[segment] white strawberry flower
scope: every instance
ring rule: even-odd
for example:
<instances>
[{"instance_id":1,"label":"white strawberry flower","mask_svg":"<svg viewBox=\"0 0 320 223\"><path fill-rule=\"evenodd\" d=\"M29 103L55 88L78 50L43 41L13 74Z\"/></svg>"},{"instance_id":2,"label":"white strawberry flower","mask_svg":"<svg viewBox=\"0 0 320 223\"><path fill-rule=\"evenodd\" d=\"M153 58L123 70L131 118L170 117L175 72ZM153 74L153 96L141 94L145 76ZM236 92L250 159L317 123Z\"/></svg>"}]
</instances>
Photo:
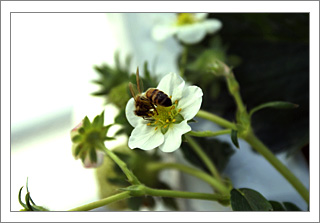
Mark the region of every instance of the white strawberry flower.
<instances>
[{"instance_id":1,"label":"white strawberry flower","mask_svg":"<svg viewBox=\"0 0 320 223\"><path fill-rule=\"evenodd\" d=\"M155 111L153 116L147 120L134 114L135 106L134 98L131 98L126 105L126 116L128 121L134 128L129 139L129 146L131 149L138 148L145 150L150 150L159 147L164 152L172 152L176 150L180 147L182 141L181 136L187 132L191 131L191 127L188 125L187 121L192 119L196 115L200 108L202 101L203 92L198 86L186 86L184 81L180 76L170 72L168 75L164 76L157 87L157 88L171 97L172 102L172 106L169 107L157 106L158 115Z\"/></svg>"},{"instance_id":2,"label":"white strawberry flower","mask_svg":"<svg viewBox=\"0 0 320 223\"><path fill-rule=\"evenodd\" d=\"M180 13L176 14L170 14L165 17L163 21L161 21L153 28L152 33L153 38L158 41L161 41L171 36L177 35L175 36L184 43L189 44L194 44L200 42L208 33L212 34L216 32L221 29L222 25L221 21L214 19L207 19L208 13Z\"/></svg>"}]
</instances>

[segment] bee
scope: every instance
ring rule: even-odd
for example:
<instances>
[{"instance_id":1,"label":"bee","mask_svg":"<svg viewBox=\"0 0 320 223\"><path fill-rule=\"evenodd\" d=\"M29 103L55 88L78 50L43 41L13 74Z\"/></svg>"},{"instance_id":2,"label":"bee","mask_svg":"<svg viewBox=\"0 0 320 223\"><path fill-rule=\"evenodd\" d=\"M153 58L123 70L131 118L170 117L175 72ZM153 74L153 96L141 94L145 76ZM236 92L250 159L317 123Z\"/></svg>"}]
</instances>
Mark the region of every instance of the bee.
<instances>
[{"instance_id":1,"label":"bee","mask_svg":"<svg viewBox=\"0 0 320 223\"><path fill-rule=\"evenodd\" d=\"M145 119L147 119L154 115L154 110L158 115L158 110L157 112L156 106L162 106L167 107L172 106L172 102L169 96L163 92L155 88L149 88L143 95L140 85L139 73L139 69L137 67L136 77L137 89L138 93L135 93L134 88L132 83L129 83L129 88L132 95L135 101L135 106L136 110L134 111L135 115L142 117Z\"/></svg>"}]
</instances>

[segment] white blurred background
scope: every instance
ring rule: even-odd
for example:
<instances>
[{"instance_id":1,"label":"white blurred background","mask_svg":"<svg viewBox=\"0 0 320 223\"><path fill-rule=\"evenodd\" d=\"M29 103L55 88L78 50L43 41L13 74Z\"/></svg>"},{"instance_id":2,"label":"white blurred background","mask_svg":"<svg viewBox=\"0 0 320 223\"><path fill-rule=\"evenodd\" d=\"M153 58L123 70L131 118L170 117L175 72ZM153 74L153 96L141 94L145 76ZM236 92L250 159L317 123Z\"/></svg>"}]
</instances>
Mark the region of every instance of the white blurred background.
<instances>
[{"instance_id":1,"label":"white blurred background","mask_svg":"<svg viewBox=\"0 0 320 223\"><path fill-rule=\"evenodd\" d=\"M176 60L181 48L171 39L161 43L157 43L151 39L150 28L157 19L165 14L132 13L128 14L82 13L13 13L11 27L11 51L12 55L11 92L11 211L16 211L22 209L16 197L20 188L29 176L29 187L33 199L37 204L47 206L50 210L63 211L94 201L98 199L94 169L84 169L80 161L75 161L71 154L71 143L69 135L70 130L86 115L91 119L105 108L106 118L106 123L112 123L116 110L113 106L104 107L104 99L89 95L99 88L90 81L98 77L92 66L106 63L113 66L114 51L119 50L122 59L129 53L133 55L132 68L133 73L137 66L142 67L144 60L148 61L151 68L156 66L156 73L163 75L171 71L177 72ZM282 176L277 173L271 165L260 156L254 154L244 142L241 142L241 151L237 150L226 170L233 182L235 187L250 187L257 190L269 199L290 201L299 204L304 204L301 198ZM309 183L308 168L304 163L294 158L287 160L284 155L278 155L308 187ZM210 188L184 175L185 189L197 192L210 192ZM192 201L189 205L189 209L208 211L212 210L212 203L205 201ZM278 188L270 189L275 181ZM221 136L222 140L229 142L229 138ZM219 206L217 210L227 210ZM306 206L297 205L305 210Z\"/></svg>"},{"instance_id":2,"label":"white blurred background","mask_svg":"<svg viewBox=\"0 0 320 223\"><path fill-rule=\"evenodd\" d=\"M148 26L158 15L147 15L153 20L142 21L136 14L100 13L12 13L11 18L11 61L12 65L11 82L11 210L16 211L22 209L16 197L20 188L29 176L29 187L34 201L40 205L45 205L52 210L66 210L98 199L94 170L83 168L80 161L75 161L71 154L70 130L87 115L91 119L106 108L106 123L112 123L117 110L112 106L104 107L104 100L100 97L89 96L99 88L90 81L98 77L92 66L104 63L114 65L114 54L117 49L120 53L120 58L124 59L127 54L133 55L133 72L147 60L152 67L157 62L157 72L162 73L176 70L175 57L180 48L173 40L166 41L166 45L156 43L151 40L150 32L144 27L135 24L144 24ZM163 59L171 62L160 65Z\"/></svg>"}]
</instances>

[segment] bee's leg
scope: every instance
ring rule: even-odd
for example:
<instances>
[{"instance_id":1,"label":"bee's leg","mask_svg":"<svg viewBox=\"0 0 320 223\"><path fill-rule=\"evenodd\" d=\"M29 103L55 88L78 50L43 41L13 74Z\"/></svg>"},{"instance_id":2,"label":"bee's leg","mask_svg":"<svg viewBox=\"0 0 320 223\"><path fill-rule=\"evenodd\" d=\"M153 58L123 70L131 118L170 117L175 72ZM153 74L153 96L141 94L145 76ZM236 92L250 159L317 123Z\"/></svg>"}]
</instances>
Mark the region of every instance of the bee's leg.
<instances>
[{"instance_id":1,"label":"bee's leg","mask_svg":"<svg viewBox=\"0 0 320 223\"><path fill-rule=\"evenodd\" d=\"M159 115L156 108L152 102L151 104L152 106L155 111L156 111L157 115Z\"/></svg>"}]
</instances>

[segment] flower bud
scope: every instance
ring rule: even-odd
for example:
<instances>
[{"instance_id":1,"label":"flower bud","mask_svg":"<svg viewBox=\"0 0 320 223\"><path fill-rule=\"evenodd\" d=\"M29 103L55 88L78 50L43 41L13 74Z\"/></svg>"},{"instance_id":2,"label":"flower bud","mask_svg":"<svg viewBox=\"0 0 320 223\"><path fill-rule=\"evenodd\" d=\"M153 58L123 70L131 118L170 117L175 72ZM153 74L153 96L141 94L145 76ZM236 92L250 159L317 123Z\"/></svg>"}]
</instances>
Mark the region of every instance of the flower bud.
<instances>
[{"instance_id":1,"label":"flower bud","mask_svg":"<svg viewBox=\"0 0 320 223\"><path fill-rule=\"evenodd\" d=\"M104 140L111 140L115 138L106 136L109 129L112 125L104 126L104 110L100 115L96 116L92 122L86 117L74 128L70 132L72 143L73 141L72 148L72 153L75 159L81 159L84 167L89 168L95 168L103 164L104 157L105 153L104 152Z\"/></svg>"}]
</instances>

